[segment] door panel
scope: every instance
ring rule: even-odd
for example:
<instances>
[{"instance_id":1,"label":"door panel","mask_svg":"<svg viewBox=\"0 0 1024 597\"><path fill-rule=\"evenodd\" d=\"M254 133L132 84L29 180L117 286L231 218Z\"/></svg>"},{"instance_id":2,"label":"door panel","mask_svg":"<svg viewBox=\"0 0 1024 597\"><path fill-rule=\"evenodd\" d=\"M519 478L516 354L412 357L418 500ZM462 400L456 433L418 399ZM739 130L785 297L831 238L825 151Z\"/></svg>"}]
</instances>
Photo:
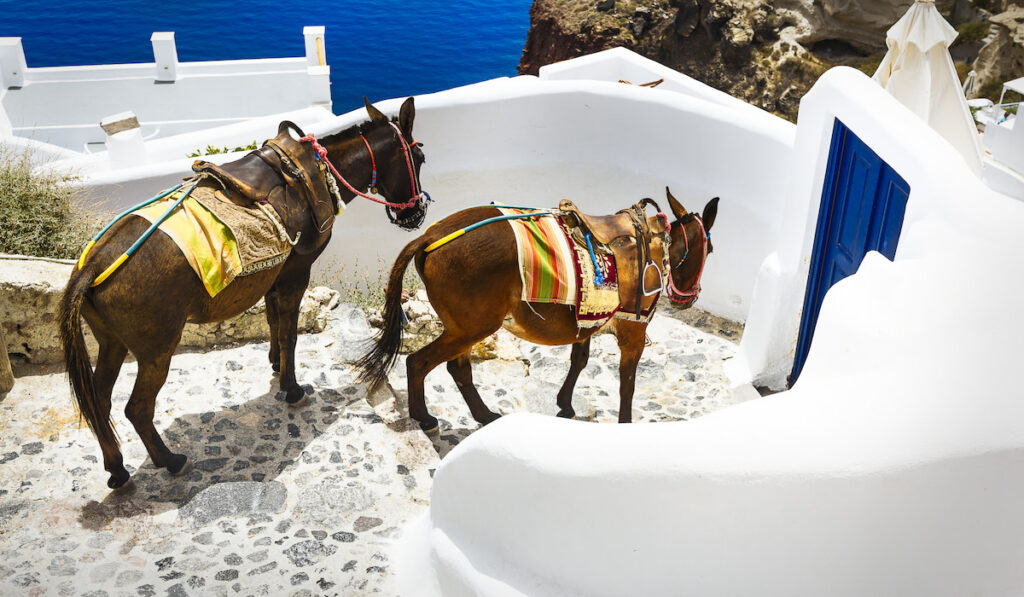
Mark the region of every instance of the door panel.
<instances>
[{"instance_id":1,"label":"door panel","mask_svg":"<svg viewBox=\"0 0 1024 597\"><path fill-rule=\"evenodd\" d=\"M830 287L842 279L856 272L867 251L877 250L891 260L895 254L910 189L908 184L869 147L837 119L834 124L832 140L822 196L793 370L790 379L791 385L798 378L810 347L822 300Z\"/></svg>"}]
</instances>

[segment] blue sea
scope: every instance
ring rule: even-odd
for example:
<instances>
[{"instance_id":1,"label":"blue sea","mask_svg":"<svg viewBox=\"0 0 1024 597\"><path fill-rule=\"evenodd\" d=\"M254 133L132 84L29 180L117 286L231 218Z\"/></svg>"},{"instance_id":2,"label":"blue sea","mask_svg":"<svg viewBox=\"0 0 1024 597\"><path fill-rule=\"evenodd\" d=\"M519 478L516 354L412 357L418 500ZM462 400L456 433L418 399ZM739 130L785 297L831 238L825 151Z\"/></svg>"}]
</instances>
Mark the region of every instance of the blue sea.
<instances>
[{"instance_id":1,"label":"blue sea","mask_svg":"<svg viewBox=\"0 0 1024 597\"><path fill-rule=\"evenodd\" d=\"M374 0L308 3L218 0L204 3L135 1L57 3L34 0L0 0L0 37L21 36L29 67L152 62L151 32L174 31L179 61L190 61L304 56L303 26L325 26L327 63L331 66L333 110L339 114L361 106L364 94L372 100L427 93L497 77L515 75L529 25L530 0L433 0Z\"/></svg>"}]
</instances>

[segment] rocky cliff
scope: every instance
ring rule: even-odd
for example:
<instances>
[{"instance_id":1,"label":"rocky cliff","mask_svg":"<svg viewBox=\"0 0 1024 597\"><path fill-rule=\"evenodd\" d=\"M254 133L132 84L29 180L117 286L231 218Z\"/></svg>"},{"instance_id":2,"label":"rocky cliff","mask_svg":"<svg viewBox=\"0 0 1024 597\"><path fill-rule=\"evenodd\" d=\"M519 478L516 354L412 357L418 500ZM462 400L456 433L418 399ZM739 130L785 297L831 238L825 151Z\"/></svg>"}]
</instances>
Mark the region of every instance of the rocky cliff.
<instances>
[{"instance_id":1,"label":"rocky cliff","mask_svg":"<svg viewBox=\"0 0 1024 597\"><path fill-rule=\"evenodd\" d=\"M626 47L771 112L794 120L800 99L822 72L835 65L850 65L872 75L885 51L885 31L907 10L914 0L534 0L531 10L531 25L518 71L523 74L536 74L541 65L617 46ZM952 52L962 77L973 67L979 74L979 93L997 94L1001 81L1024 75L1024 11L1006 0L938 0L937 5L944 16L962 32Z\"/></svg>"}]
</instances>

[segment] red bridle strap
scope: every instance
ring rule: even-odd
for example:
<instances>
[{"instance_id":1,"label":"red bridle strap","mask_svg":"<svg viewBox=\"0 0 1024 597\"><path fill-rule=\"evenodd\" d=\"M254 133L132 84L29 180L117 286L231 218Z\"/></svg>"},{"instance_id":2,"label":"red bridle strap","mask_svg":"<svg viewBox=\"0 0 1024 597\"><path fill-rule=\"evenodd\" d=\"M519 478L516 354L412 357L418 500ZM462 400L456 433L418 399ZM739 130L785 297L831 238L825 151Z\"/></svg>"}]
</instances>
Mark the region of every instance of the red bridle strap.
<instances>
[{"instance_id":1,"label":"red bridle strap","mask_svg":"<svg viewBox=\"0 0 1024 597\"><path fill-rule=\"evenodd\" d=\"M316 140L315 136L311 133L299 139L300 142L310 142L314 151L327 165L332 173L348 190L356 195L377 203L382 204L392 209L402 209L413 207L422 197L416 193L416 181L412 167L410 155L411 149L398 128L393 123L388 122L395 128L403 147L413 189L414 196L408 201L404 203L394 203L379 199L361 192L353 187L337 170L327 157L328 151ZM372 151L370 151L371 161L375 168L375 162ZM367 141L367 149L369 145Z\"/></svg>"},{"instance_id":2,"label":"red bridle strap","mask_svg":"<svg viewBox=\"0 0 1024 597\"><path fill-rule=\"evenodd\" d=\"M368 141L364 135L360 135L361 139L363 140L366 147L370 156L371 162L371 180L369 186L371 190L375 188L377 176L377 172L374 155L371 147Z\"/></svg>"},{"instance_id":3,"label":"red bridle strap","mask_svg":"<svg viewBox=\"0 0 1024 597\"><path fill-rule=\"evenodd\" d=\"M672 301L678 303L691 303L696 300L701 290L700 281L702 275L708 252L708 237L701 218L694 213L694 220L698 222L702 241L702 257L700 265L695 281L689 290L685 291L681 291L675 286L672 274L670 268L668 277L669 281L667 294ZM688 241L684 225L683 233L684 243L684 255L688 255Z\"/></svg>"},{"instance_id":4,"label":"red bridle strap","mask_svg":"<svg viewBox=\"0 0 1024 597\"><path fill-rule=\"evenodd\" d=\"M411 189L413 200L419 199L422 196L417 187L417 179L414 172L411 156L411 145L407 143L401 130L394 122L388 120L388 123L394 130L403 147L405 159L410 179Z\"/></svg>"}]
</instances>

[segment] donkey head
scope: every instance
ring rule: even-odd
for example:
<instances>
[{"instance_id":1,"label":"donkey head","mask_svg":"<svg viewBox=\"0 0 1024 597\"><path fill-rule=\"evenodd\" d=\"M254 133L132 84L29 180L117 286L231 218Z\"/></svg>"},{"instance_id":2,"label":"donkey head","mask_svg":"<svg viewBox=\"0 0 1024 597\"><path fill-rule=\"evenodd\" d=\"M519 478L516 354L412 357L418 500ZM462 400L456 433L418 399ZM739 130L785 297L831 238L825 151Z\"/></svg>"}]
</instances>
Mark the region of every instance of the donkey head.
<instances>
[{"instance_id":1,"label":"donkey head","mask_svg":"<svg viewBox=\"0 0 1024 597\"><path fill-rule=\"evenodd\" d=\"M414 99L410 97L403 103L396 121L391 121L364 97L365 106L371 120L364 132L369 144L374 147L375 167L380 173L380 177L371 183L371 191L381 194L391 205L386 206L386 212L390 220L400 227L411 230L419 227L423 222L430 199L428 194L422 191L419 178L421 166L426 160L420 144L413 139L413 125L415 117Z\"/></svg>"},{"instance_id":2,"label":"donkey head","mask_svg":"<svg viewBox=\"0 0 1024 597\"><path fill-rule=\"evenodd\" d=\"M710 231L716 219L719 199L715 197L708 202L700 215L688 212L671 193L666 186L666 196L675 219L670 226L669 271L667 293L670 299L687 307L692 306L700 292L700 279L706 258L713 250Z\"/></svg>"}]
</instances>

